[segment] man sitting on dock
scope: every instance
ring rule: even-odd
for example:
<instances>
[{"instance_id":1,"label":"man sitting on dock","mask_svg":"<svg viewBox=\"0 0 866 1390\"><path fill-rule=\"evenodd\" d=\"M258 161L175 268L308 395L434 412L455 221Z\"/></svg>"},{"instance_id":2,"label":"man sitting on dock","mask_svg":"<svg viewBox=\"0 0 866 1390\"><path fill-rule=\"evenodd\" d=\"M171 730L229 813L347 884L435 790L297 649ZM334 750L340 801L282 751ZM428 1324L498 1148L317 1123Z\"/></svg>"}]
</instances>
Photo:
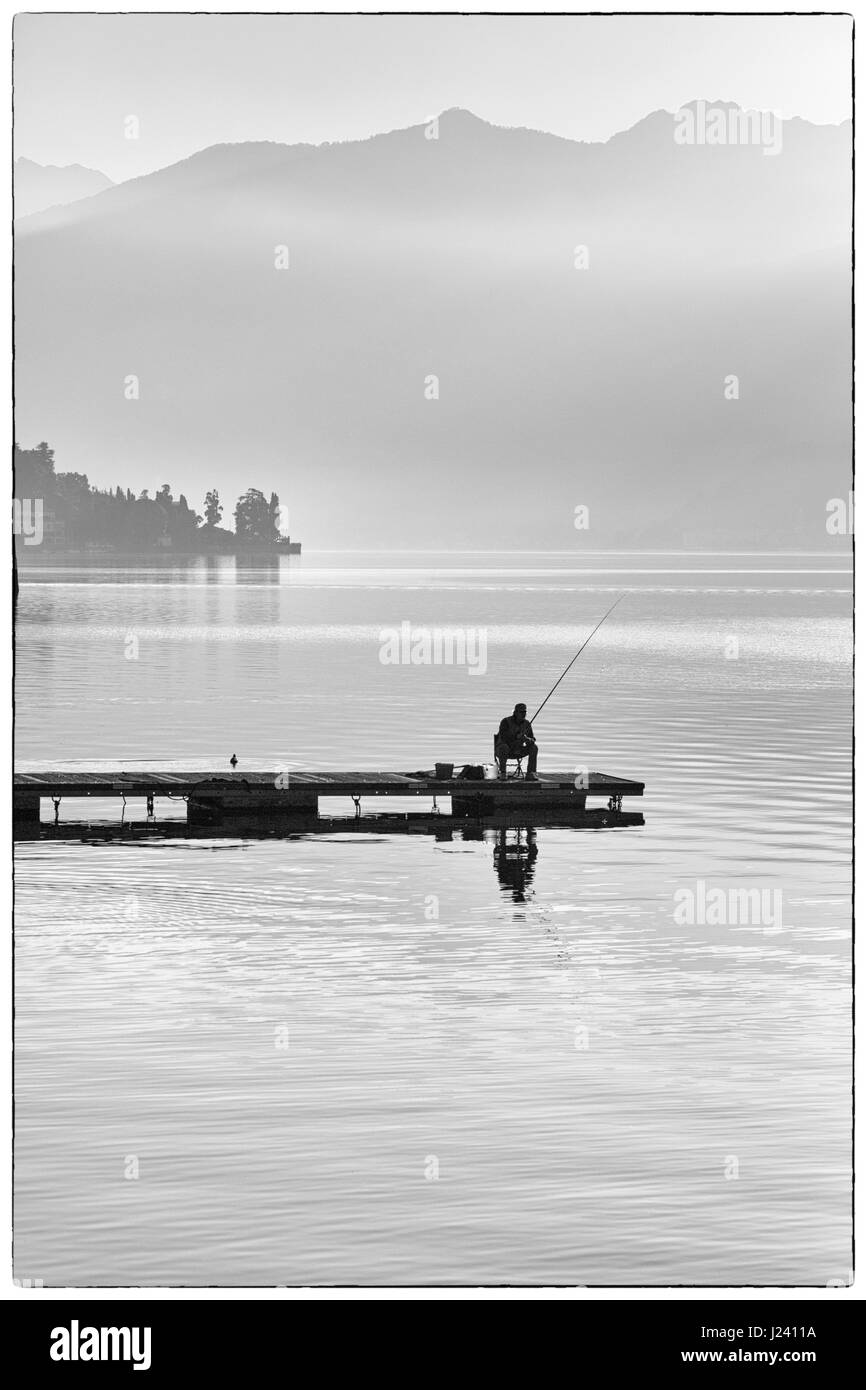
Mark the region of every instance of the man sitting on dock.
<instances>
[{"instance_id":1,"label":"man sitting on dock","mask_svg":"<svg viewBox=\"0 0 866 1390\"><path fill-rule=\"evenodd\" d=\"M495 744L495 754L499 769L499 779L507 779L507 759L528 758L527 780L539 781L536 771L538 751L531 724L526 718L527 706L519 702L514 708L513 714L502 719Z\"/></svg>"}]
</instances>

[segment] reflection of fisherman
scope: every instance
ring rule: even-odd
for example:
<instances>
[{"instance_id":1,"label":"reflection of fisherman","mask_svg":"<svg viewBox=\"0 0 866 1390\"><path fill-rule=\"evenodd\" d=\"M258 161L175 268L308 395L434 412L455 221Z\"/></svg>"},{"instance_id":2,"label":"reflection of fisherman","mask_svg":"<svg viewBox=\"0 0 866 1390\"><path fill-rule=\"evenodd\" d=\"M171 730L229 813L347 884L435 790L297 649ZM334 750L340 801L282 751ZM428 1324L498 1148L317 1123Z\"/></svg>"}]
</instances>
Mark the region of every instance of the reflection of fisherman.
<instances>
[{"instance_id":1,"label":"reflection of fisherman","mask_svg":"<svg viewBox=\"0 0 866 1390\"><path fill-rule=\"evenodd\" d=\"M510 893L515 903L524 903L534 876L535 863L538 853L535 830L528 827L526 844L522 843L520 830L516 842L508 842L506 829L502 829L497 832L497 838L494 850L494 861L497 875L501 888Z\"/></svg>"},{"instance_id":2,"label":"reflection of fisherman","mask_svg":"<svg viewBox=\"0 0 866 1390\"><path fill-rule=\"evenodd\" d=\"M514 707L513 715L505 717L500 724L495 747L495 753L501 779L506 778L506 760L528 757L528 768L526 776L528 780L539 780L536 771L538 751L531 724L526 717L526 704L520 703Z\"/></svg>"}]
</instances>

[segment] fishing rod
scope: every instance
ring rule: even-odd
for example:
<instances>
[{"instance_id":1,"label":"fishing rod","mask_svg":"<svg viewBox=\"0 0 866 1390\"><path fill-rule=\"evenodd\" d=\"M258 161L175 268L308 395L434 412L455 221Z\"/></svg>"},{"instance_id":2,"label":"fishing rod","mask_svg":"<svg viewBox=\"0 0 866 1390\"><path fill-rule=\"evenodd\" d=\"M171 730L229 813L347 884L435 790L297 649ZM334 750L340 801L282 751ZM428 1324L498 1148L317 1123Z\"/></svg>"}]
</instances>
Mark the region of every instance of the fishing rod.
<instances>
[{"instance_id":1,"label":"fishing rod","mask_svg":"<svg viewBox=\"0 0 866 1390\"><path fill-rule=\"evenodd\" d=\"M621 594L610 607L582 644L557 680L532 718L531 724L535 721L554 692L578 658L591 639L599 629L613 610L625 595Z\"/></svg>"}]
</instances>

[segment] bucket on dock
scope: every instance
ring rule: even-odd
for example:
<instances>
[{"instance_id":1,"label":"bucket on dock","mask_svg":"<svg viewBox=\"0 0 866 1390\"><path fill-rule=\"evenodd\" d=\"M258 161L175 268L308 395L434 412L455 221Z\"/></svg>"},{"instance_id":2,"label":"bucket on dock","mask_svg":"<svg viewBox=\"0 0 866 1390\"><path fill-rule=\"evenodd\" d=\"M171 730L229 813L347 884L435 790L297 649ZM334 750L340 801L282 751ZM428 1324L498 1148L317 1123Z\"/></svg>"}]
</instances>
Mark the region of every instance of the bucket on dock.
<instances>
[{"instance_id":1,"label":"bucket on dock","mask_svg":"<svg viewBox=\"0 0 866 1390\"><path fill-rule=\"evenodd\" d=\"M435 767L435 780L440 781L449 780L453 777L454 763L446 763L436 762Z\"/></svg>"}]
</instances>

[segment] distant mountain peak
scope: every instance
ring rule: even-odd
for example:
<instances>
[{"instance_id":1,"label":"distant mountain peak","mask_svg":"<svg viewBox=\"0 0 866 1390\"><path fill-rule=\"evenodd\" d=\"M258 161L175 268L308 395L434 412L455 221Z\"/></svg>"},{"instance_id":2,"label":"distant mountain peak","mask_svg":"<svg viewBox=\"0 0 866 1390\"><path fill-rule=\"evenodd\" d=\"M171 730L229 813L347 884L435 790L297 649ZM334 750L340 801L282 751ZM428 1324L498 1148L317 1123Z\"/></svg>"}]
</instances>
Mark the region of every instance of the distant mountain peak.
<instances>
[{"instance_id":1,"label":"distant mountain peak","mask_svg":"<svg viewBox=\"0 0 866 1390\"><path fill-rule=\"evenodd\" d=\"M489 122L457 106L402 130L319 146L266 141L225 144L18 225L16 252L16 404L20 436L50 440L62 471L85 472L101 487L116 486L117 460L138 492L158 466L189 498L215 487L227 498L240 492L246 457L281 460L278 489L289 491L312 543L334 547L508 546L570 548L577 501L591 513L593 546L754 548L826 545L827 499L848 495L850 387L850 130L786 121L783 158L765 158L758 148L679 147L675 112L656 111L611 140L584 142ZM123 390L126 373L141 374L141 407L132 407ZM725 394L734 372L740 396ZM509 476L529 482L502 490Z\"/></svg>"},{"instance_id":2,"label":"distant mountain peak","mask_svg":"<svg viewBox=\"0 0 866 1390\"><path fill-rule=\"evenodd\" d=\"M56 206L65 206L113 187L113 181L101 172L78 164L64 165L42 165L23 156L15 160L14 173L15 215L17 219Z\"/></svg>"},{"instance_id":3,"label":"distant mountain peak","mask_svg":"<svg viewBox=\"0 0 866 1390\"><path fill-rule=\"evenodd\" d=\"M15 161L15 171L29 171L36 170L45 173L80 173L97 177L104 180L108 185L114 182L100 171L76 163L64 165L46 165L20 155Z\"/></svg>"},{"instance_id":4,"label":"distant mountain peak","mask_svg":"<svg viewBox=\"0 0 866 1390\"><path fill-rule=\"evenodd\" d=\"M450 107L444 109L437 118L441 121L448 121L452 123L460 123L468 125L485 126L491 124L467 108L457 107Z\"/></svg>"}]
</instances>

